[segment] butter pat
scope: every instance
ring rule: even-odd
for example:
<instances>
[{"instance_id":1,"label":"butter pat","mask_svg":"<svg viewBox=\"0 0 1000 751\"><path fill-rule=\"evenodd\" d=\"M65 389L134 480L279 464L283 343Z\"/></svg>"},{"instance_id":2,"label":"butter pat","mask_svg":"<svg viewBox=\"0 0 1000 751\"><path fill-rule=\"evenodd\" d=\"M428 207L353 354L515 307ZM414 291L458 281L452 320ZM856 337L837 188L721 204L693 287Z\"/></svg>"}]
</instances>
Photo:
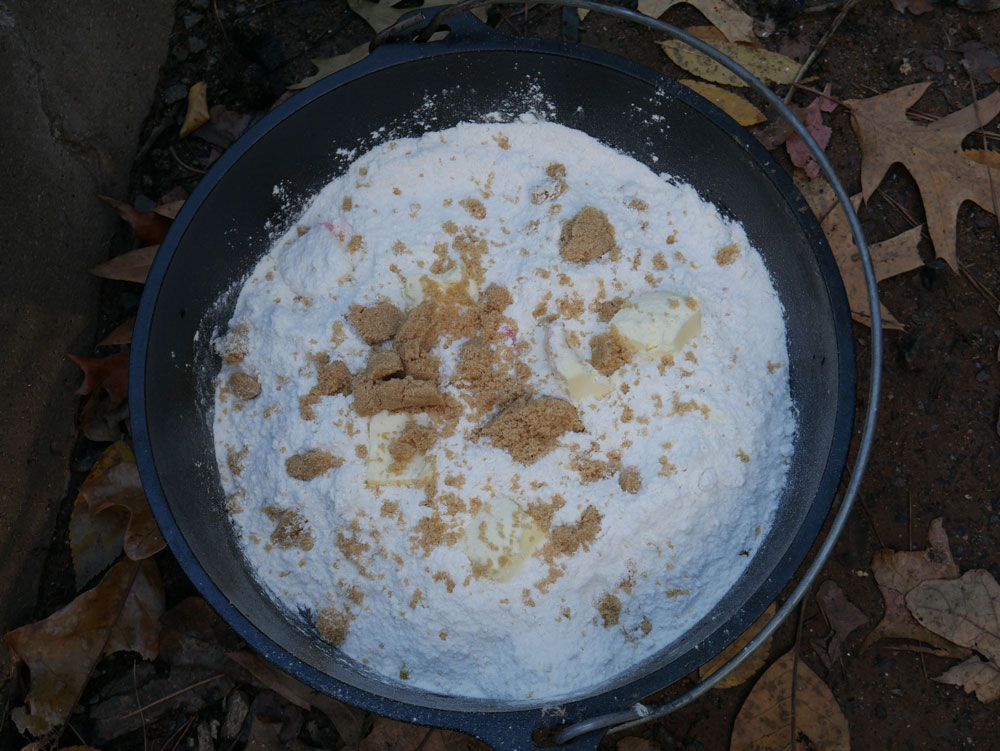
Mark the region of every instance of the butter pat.
<instances>
[{"instance_id":1,"label":"butter pat","mask_svg":"<svg viewBox=\"0 0 1000 751\"><path fill-rule=\"evenodd\" d=\"M627 303L611 318L610 325L636 352L647 352L662 348L675 351L680 349L701 333L701 303L693 297L685 297L669 291L657 291L641 295Z\"/></svg>"},{"instance_id":2,"label":"butter pat","mask_svg":"<svg viewBox=\"0 0 1000 751\"><path fill-rule=\"evenodd\" d=\"M574 349L570 346L566 339L565 331L562 325L548 327L546 347L551 366L564 382L573 402L587 397L602 398L614 389L611 380L595 369L587 360L581 359Z\"/></svg>"},{"instance_id":3,"label":"butter pat","mask_svg":"<svg viewBox=\"0 0 1000 751\"><path fill-rule=\"evenodd\" d=\"M474 302L478 300L478 286L474 280L468 276L465 265L461 260L457 260L448 270L438 274L427 273L429 274L409 275L404 278L404 296L410 306L414 307L425 299L425 291L434 286L439 286L444 292L448 287L459 288L464 286L469 298Z\"/></svg>"},{"instance_id":4,"label":"butter pat","mask_svg":"<svg viewBox=\"0 0 1000 751\"><path fill-rule=\"evenodd\" d=\"M404 463L396 462L389 450L391 445L402 433L407 423L413 417L404 413L391 413L384 411L370 417L366 469L366 481L368 485L381 486L421 485L432 479L435 471L434 458L417 453Z\"/></svg>"},{"instance_id":5,"label":"butter pat","mask_svg":"<svg viewBox=\"0 0 1000 751\"><path fill-rule=\"evenodd\" d=\"M485 575L497 582L508 582L525 562L541 545L545 537L541 529L533 519L525 513L515 501L507 496L498 495L482 506L478 513L466 525L461 544L471 563L476 567L484 570Z\"/></svg>"}]
</instances>

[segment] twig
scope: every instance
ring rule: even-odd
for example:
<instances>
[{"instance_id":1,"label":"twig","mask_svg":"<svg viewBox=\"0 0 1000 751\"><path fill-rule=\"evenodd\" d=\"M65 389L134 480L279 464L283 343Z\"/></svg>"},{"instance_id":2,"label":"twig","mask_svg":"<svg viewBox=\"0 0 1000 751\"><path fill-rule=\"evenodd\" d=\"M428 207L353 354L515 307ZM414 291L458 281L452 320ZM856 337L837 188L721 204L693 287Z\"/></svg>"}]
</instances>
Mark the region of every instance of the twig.
<instances>
[{"instance_id":1,"label":"twig","mask_svg":"<svg viewBox=\"0 0 1000 751\"><path fill-rule=\"evenodd\" d=\"M175 108L170 107L161 123L154 127L149 136L137 153L134 160L135 162L139 162L145 157L156 141L171 125L173 119L172 114Z\"/></svg>"},{"instance_id":2,"label":"twig","mask_svg":"<svg viewBox=\"0 0 1000 751\"><path fill-rule=\"evenodd\" d=\"M834 33L851 9L857 4L858 0L847 0L833 21L830 27L807 58L800 67L791 83L797 84L804 76L806 72L824 48ZM795 90L793 85L789 90L784 99L785 104L789 103ZM793 737L792 745L795 745Z\"/></svg>"},{"instance_id":3,"label":"twig","mask_svg":"<svg viewBox=\"0 0 1000 751\"><path fill-rule=\"evenodd\" d=\"M982 119L974 79L967 65L965 65L970 84L973 101L973 105L977 123L981 130L985 124ZM993 171L988 162L985 166L989 182L991 196L995 217L1000 224L1000 210L998 208L997 196L992 175ZM987 143L984 135L983 140L983 149L987 152Z\"/></svg>"},{"instance_id":4,"label":"twig","mask_svg":"<svg viewBox=\"0 0 1000 751\"><path fill-rule=\"evenodd\" d=\"M220 673L191 684L172 693L143 706L136 710L120 717L119 720L124 720L134 716L163 702L208 683L223 677L225 673Z\"/></svg>"},{"instance_id":5,"label":"twig","mask_svg":"<svg viewBox=\"0 0 1000 751\"><path fill-rule=\"evenodd\" d=\"M796 704L797 672L804 620L804 614L805 606L808 596L802 598L799 607L798 620L793 652L792 675L790 690L790 718L789 722L790 740L790 748L797 748L796 735Z\"/></svg>"},{"instance_id":6,"label":"twig","mask_svg":"<svg viewBox=\"0 0 1000 751\"><path fill-rule=\"evenodd\" d=\"M145 719L139 698L138 691L136 673L136 662L134 659L133 664L133 680L134 692L137 706L140 707L139 711L142 724L144 742L143 747L144 751L148 751L148 744Z\"/></svg>"},{"instance_id":7,"label":"twig","mask_svg":"<svg viewBox=\"0 0 1000 751\"><path fill-rule=\"evenodd\" d=\"M171 751L176 751L177 748L186 736L195 723L197 715L191 717L182 729L182 731L179 737L172 747Z\"/></svg>"},{"instance_id":8,"label":"twig","mask_svg":"<svg viewBox=\"0 0 1000 751\"><path fill-rule=\"evenodd\" d=\"M67 722L67 726L73 733L84 747L89 747L89 744L84 740L82 736L71 723Z\"/></svg>"},{"instance_id":9,"label":"twig","mask_svg":"<svg viewBox=\"0 0 1000 751\"><path fill-rule=\"evenodd\" d=\"M839 7L843 4L843 0L835 0L832 2L825 3L818 5L810 6L803 8L803 12L808 13L816 13L825 12Z\"/></svg>"},{"instance_id":10,"label":"twig","mask_svg":"<svg viewBox=\"0 0 1000 751\"><path fill-rule=\"evenodd\" d=\"M182 730L194 720L194 716L185 721L184 725L178 728L164 741L159 750L160 751L164 751L167 747Z\"/></svg>"},{"instance_id":11,"label":"twig","mask_svg":"<svg viewBox=\"0 0 1000 751\"><path fill-rule=\"evenodd\" d=\"M228 44L229 40L228 35L223 24L219 13L217 4L217 0L212 0L213 13L216 21L222 33L224 41Z\"/></svg>"},{"instance_id":12,"label":"twig","mask_svg":"<svg viewBox=\"0 0 1000 751\"><path fill-rule=\"evenodd\" d=\"M181 167L193 173L204 175L207 171L192 166L184 162L177 154L175 148L171 145L169 148L170 153Z\"/></svg>"},{"instance_id":13,"label":"twig","mask_svg":"<svg viewBox=\"0 0 1000 751\"><path fill-rule=\"evenodd\" d=\"M814 94L849 109L849 107L842 101L828 94L813 87L798 83L793 83L791 86Z\"/></svg>"}]
</instances>

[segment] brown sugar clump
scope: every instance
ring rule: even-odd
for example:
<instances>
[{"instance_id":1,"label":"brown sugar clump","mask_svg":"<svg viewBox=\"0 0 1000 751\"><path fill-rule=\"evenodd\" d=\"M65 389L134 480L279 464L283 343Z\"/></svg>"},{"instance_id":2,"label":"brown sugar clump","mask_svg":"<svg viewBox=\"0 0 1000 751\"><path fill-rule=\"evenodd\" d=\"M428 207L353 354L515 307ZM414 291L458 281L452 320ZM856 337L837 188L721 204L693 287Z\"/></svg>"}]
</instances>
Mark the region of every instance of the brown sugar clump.
<instances>
[{"instance_id":1,"label":"brown sugar clump","mask_svg":"<svg viewBox=\"0 0 1000 751\"><path fill-rule=\"evenodd\" d=\"M532 204L538 205L548 201L553 201L561 196L568 188L568 184L565 178L567 173L564 164L557 162L552 162L546 167L545 172L546 176L550 178L552 184L544 187L540 190L532 193L530 199Z\"/></svg>"},{"instance_id":2,"label":"brown sugar clump","mask_svg":"<svg viewBox=\"0 0 1000 751\"><path fill-rule=\"evenodd\" d=\"M600 303L598 307L598 320L605 323L610 321L614 316L624 305L626 300L619 296L617 296L612 299Z\"/></svg>"},{"instance_id":3,"label":"brown sugar clump","mask_svg":"<svg viewBox=\"0 0 1000 751\"><path fill-rule=\"evenodd\" d=\"M271 543L282 549L298 548L304 551L310 551L314 546L314 539L311 533L307 519L295 509L286 509L275 506L266 506L261 509L270 519L277 522L277 526L270 536Z\"/></svg>"},{"instance_id":4,"label":"brown sugar clump","mask_svg":"<svg viewBox=\"0 0 1000 751\"><path fill-rule=\"evenodd\" d=\"M604 461L586 458L577 456L571 461L571 468L579 473L581 482L585 484L589 484L611 476L614 472L614 468L611 463Z\"/></svg>"},{"instance_id":5,"label":"brown sugar clump","mask_svg":"<svg viewBox=\"0 0 1000 751\"><path fill-rule=\"evenodd\" d=\"M389 446L389 453L396 462L406 462L417 454L425 454L433 445L439 435L431 428L419 425L411 421L406 424L403 430Z\"/></svg>"},{"instance_id":6,"label":"brown sugar clump","mask_svg":"<svg viewBox=\"0 0 1000 751\"><path fill-rule=\"evenodd\" d=\"M434 345L438 338L440 326L437 304L432 300L427 300L418 305L408 314L396 333L392 349L401 359L406 374L420 380L436 380L440 363L438 359L430 356L429 351Z\"/></svg>"},{"instance_id":7,"label":"brown sugar clump","mask_svg":"<svg viewBox=\"0 0 1000 751\"><path fill-rule=\"evenodd\" d=\"M611 594L605 594L597 603L596 608L602 617L604 627L607 628L618 625L622 608L621 601L615 596Z\"/></svg>"},{"instance_id":8,"label":"brown sugar clump","mask_svg":"<svg viewBox=\"0 0 1000 751\"><path fill-rule=\"evenodd\" d=\"M582 432L584 428L575 407L565 400L549 397L538 397L530 399L518 399L502 411L479 432L489 437L495 446L508 452L514 460L524 464L531 464L555 448L559 436L568 431Z\"/></svg>"},{"instance_id":9,"label":"brown sugar clump","mask_svg":"<svg viewBox=\"0 0 1000 751\"><path fill-rule=\"evenodd\" d=\"M238 324L216 343L216 348L220 355L227 364L234 365L241 363L249 352L248 329L247 324Z\"/></svg>"},{"instance_id":10,"label":"brown sugar clump","mask_svg":"<svg viewBox=\"0 0 1000 751\"><path fill-rule=\"evenodd\" d=\"M227 464L231 473L235 476L241 475L244 469L243 463L250 449L246 446L244 446L238 451L229 450L227 456Z\"/></svg>"},{"instance_id":11,"label":"brown sugar clump","mask_svg":"<svg viewBox=\"0 0 1000 751\"><path fill-rule=\"evenodd\" d=\"M351 387L351 374L346 364L341 359L330 363L317 363L317 384L313 390L320 395L329 396L340 394L349 394Z\"/></svg>"},{"instance_id":12,"label":"brown sugar clump","mask_svg":"<svg viewBox=\"0 0 1000 751\"><path fill-rule=\"evenodd\" d=\"M593 260L612 250L615 245L615 236L614 229L604 212L588 205L564 225L560 239L560 255L564 260L582 264Z\"/></svg>"},{"instance_id":13,"label":"brown sugar clump","mask_svg":"<svg viewBox=\"0 0 1000 751\"><path fill-rule=\"evenodd\" d=\"M715 255L715 259L718 265L722 267L733 263L740 254L739 248L736 243L732 243L719 249Z\"/></svg>"},{"instance_id":14,"label":"brown sugar clump","mask_svg":"<svg viewBox=\"0 0 1000 751\"><path fill-rule=\"evenodd\" d=\"M474 218L480 220L484 219L487 214L486 208L480 200L473 198L467 198L459 201L459 205L466 209L467 212Z\"/></svg>"},{"instance_id":15,"label":"brown sugar clump","mask_svg":"<svg viewBox=\"0 0 1000 751\"><path fill-rule=\"evenodd\" d=\"M396 376L403 376L404 370L402 360L395 352L383 350L374 350L370 354L362 377L369 381L381 381Z\"/></svg>"},{"instance_id":16,"label":"brown sugar clump","mask_svg":"<svg viewBox=\"0 0 1000 751\"><path fill-rule=\"evenodd\" d=\"M328 471L329 469L341 466L345 460L333 456L328 452L317 450L311 450L301 454L295 455L288 458L285 464L287 474L296 480L307 481L312 480Z\"/></svg>"},{"instance_id":17,"label":"brown sugar clump","mask_svg":"<svg viewBox=\"0 0 1000 751\"><path fill-rule=\"evenodd\" d=\"M351 307L348 317L364 341L370 345L376 345L386 341L396 335L405 318L404 314L394 305L385 300L366 308L356 304Z\"/></svg>"},{"instance_id":18,"label":"brown sugar clump","mask_svg":"<svg viewBox=\"0 0 1000 751\"><path fill-rule=\"evenodd\" d=\"M333 607L329 607L320 611L317 622L317 631L322 639L335 647L342 646L347 637L353 617L349 612L339 610Z\"/></svg>"},{"instance_id":19,"label":"brown sugar clump","mask_svg":"<svg viewBox=\"0 0 1000 751\"><path fill-rule=\"evenodd\" d=\"M373 382L363 378L355 378L353 384L355 411L362 416L370 416L384 410L393 411L415 410L445 406L445 398L434 383L407 376L405 377Z\"/></svg>"},{"instance_id":20,"label":"brown sugar clump","mask_svg":"<svg viewBox=\"0 0 1000 751\"><path fill-rule=\"evenodd\" d=\"M592 506L588 506L577 523L554 526L550 531L550 538L542 550L542 555L547 559L560 555L572 555L582 547L586 552L601 530L602 515Z\"/></svg>"},{"instance_id":21,"label":"brown sugar clump","mask_svg":"<svg viewBox=\"0 0 1000 751\"><path fill-rule=\"evenodd\" d=\"M654 269L659 270L665 270L669 267L668 263L666 259L662 253L656 253L653 258L653 265Z\"/></svg>"},{"instance_id":22,"label":"brown sugar clump","mask_svg":"<svg viewBox=\"0 0 1000 751\"><path fill-rule=\"evenodd\" d=\"M642 486L642 481L641 476L637 468L631 467L622 470L619 476L619 484L622 490L631 494L637 494Z\"/></svg>"},{"instance_id":23,"label":"brown sugar clump","mask_svg":"<svg viewBox=\"0 0 1000 751\"><path fill-rule=\"evenodd\" d=\"M619 334L612 328L606 333L594 336L591 340L592 355L591 360L592 365L601 373L606 376L610 376L621 367L631 361L633 355L633 351Z\"/></svg>"},{"instance_id":24,"label":"brown sugar clump","mask_svg":"<svg viewBox=\"0 0 1000 751\"><path fill-rule=\"evenodd\" d=\"M261 392L261 386L256 376L251 376L241 371L237 371L230 376L229 383L230 390L239 398L248 401L256 398Z\"/></svg>"}]
</instances>

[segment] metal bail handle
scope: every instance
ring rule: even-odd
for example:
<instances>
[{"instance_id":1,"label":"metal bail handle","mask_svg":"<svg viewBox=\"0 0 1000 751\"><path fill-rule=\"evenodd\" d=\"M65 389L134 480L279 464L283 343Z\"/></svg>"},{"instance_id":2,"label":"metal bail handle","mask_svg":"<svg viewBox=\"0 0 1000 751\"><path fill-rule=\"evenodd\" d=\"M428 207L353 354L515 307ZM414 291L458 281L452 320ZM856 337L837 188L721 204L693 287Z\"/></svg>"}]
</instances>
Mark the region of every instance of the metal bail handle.
<instances>
[{"instance_id":1,"label":"metal bail handle","mask_svg":"<svg viewBox=\"0 0 1000 751\"><path fill-rule=\"evenodd\" d=\"M625 8L591 0L536 0L536 4L586 9L603 13L650 28L684 43L725 67L765 98L802 139L833 189L847 219L860 256L871 320L871 370L868 400L860 443L853 472L839 509L816 556L789 597L763 629L735 656L705 680L670 702L653 708L639 702L626 710L601 715L566 726L553 737L556 744L566 744L584 735L600 730L615 732L635 727L665 716L689 704L702 696L728 675L766 640L792 612L809 590L829 557L852 509L872 448L881 388L883 352L881 315L875 276L868 247L859 220L847 194L825 154L805 127L785 103L756 77L725 54L678 27ZM455 5L444 7L431 17L425 26L411 36L412 41L425 42L451 18L476 8L495 5L523 4L523 0L466 0ZM427 20L422 12L408 17L379 33L372 42L371 50Z\"/></svg>"}]
</instances>

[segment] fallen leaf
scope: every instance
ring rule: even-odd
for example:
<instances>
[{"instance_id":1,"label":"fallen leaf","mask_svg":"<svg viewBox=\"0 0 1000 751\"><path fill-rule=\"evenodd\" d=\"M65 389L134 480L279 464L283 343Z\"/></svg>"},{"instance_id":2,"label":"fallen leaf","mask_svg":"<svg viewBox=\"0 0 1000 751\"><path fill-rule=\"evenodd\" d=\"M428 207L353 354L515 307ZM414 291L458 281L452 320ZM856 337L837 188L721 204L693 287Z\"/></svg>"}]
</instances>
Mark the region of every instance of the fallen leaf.
<instances>
[{"instance_id":1,"label":"fallen leaf","mask_svg":"<svg viewBox=\"0 0 1000 751\"><path fill-rule=\"evenodd\" d=\"M122 462L112 466L88 483L81 486L79 492L85 498L92 515L96 515L111 507L121 507L129 511L130 517L123 539L123 550L131 560L141 560L148 558L165 548L166 544L157 526L143 489L137 465L133 462Z\"/></svg>"},{"instance_id":2,"label":"fallen leaf","mask_svg":"<svg viewBox=\"0 0 1000 751\"><path fill-rule=\"evenodd\" d=\"M139 240L150 245L158 245L164 238L172 221L155 211L139 212L127 203L96 193L97 198L114 209L122 219L129 223L133 230L134 236Z\"/></svg>"},{"instance_id":3,"label":"fallen leaf","mask_svg":"<svg viewBox=\"0 0 1000 751\"><path fill-rule=\"evenodd\" d=\"M908 11L913 15L920 15L933 10L934 6L931 0L889 0L894 8L900 13L904 13Z\"/></svg>"},{"instance_id":4,"label":"fallen leaf","mask_svg":"<svg viewBox=\"0 0 1000 751\"><path fill-rule=\"evenodd\" d=\"M689 33L702 40L709 43L764 81L779 84L791 84L800 66L796 61L758 46L730 42L716 28L709 26L686 28ZM740 87L749 86L724 67L685 44L675 40L660 41L661 48L675 64L700 78L717 83Z\"/></svg>"},{"instance_id":5,"label":"fallen leaf","mask_svg":"<svg viewBox=\"0 0 1000 751\"><path fill-rule=\"evenodd\" d=\"M821 223L841 274L853 319L870 327L871 321L866 288L859 253L842 207L837 204ZM920 267L924 264L917 250L923 227L917 226L885 241L869 244L869 250L877 282ZM903 329L903 325L880 303L883 329ZM851 199L856 210L860 204L860 195L855 195Z\"/></svg>"},{"instance_id":6,"label":"fallen leaf","mask_svg":"<svg viewBox=\"0 0 1000 751\"><path fill-rule=\"evenodd\" d=\"M849 600L837 583L832 580L825 580L816 591L816 598L818 605L830 627L830 635L825 639L813 639L813 646L825 667L829 668L840 659L842 645L851 633L868 622L867 616Z\"/></svg>"},{"instance_id":7,"label":"fallen leaf","mask_svg":"<svg viewBox=\"0 0 1000 751\"><path fill-rule=\"evenodd\" d=\"M207 84L203 81L199 81L191 86L188 93L187 110L178 136L183 139L211 120L207 102Z\"/></svg>"},{"instance_id":8,"label":"fallen leaf","mask_svg":"<svg viewBox=\"0 0 1000 751\"><path fill-rule=\"evenodd\" d=\"M369 43L365 42L345 53L334 57L314 59L310 61L317 67L317 72L288 87L289 90L298 90L303 89L322 79L363 59L368 55Z\"/></svg>"},{"instance_id":9,"label":"fallen leaf","mask_svg":"<svg viewBox=\"0 0 1000 751\"><path fill-rule=\"evenodd\" d=\"M174 667L179 665L204 668L213 673L221 672L226 664L226 651L240 645L239 637L201 597L193 596L186 598L162 615L161 619L160 658Z\"/></svg>"},{"instance_id":10,"label":"fallen leaf","mask_svg":"<svg viewBox=\"0 0 1000 751\"><path fill-rule=\"evenodd\" d=\"M966 199L974 202L987 211L994 213L988 169L969 160L961 152L961 142L968 133L980 127L977 109L983 123L990 122L1000 111L1000 91L996 91L978 101L978 108L973 104L925 126L906 118L906 110L920 98L931 84L921 83L896 89L885 94L865 99L849 100L843 103L850 109L854 126L862 147L861 189L865 202L869 199L890 167L898 162L904 165L917 183L924 204L928 230L937 256L944 258L954 270L958 271L956 240L958 209ZM993 183L1000 181L1000 175L994 175Z\"/></svg>"},{"instance_id":11,"label":"fallen leaf","mask_svg":"<svg viewBox=\"0 0 1000 751\"><path fill-rule=\"evenodd\" d=\"M121 352L101 358L91 358L68 354L67 356L82 369L84 376L84 381L75 393L79 395L86 395L96 390L104 389L110 396L112 408L116 408L126 400L128 395L128 375L129 353Z\"/></svg>"},{"instance_id":12,"label":"fallen leaf","mask_svg":"<svg viewBox=\"0 0 1000 751\"><path fill-rule=\"evenodd\" d=\"M745 647L773 617L777 607L773 602L750 627L720 653L698 669L698 681L703 681L715 672ZM772 641L770 637L754 652L747 656L741 664L714 687L722 690L740 685L752 677L767 661Z\"/></svg>"},{"instance_id":13,"label":"fallen leaf","mask_svg":"<svg viewBox=\"0 0 1000 751\"><path fill-rule=\"evenodd\" d=\"M435 7L452 4L454 0L425 0L412 3L401 3L397 0L348 0L348 6L361 17L377 32L381 31L396 23L401 16L411 11L420 9L424 10ZM469 11L482 21L486 21L486 8L477 8ZM401 5L406 7L395 7Z\"/></svg>"},{"instance_id":14,"label":"fallen leaf","mask_svg":"<svg viewBox=\"0 0 1000 751\"><path fill-rule=\"evenodd\" d=\"M589 15L590 9L578 8L577 12L579 20L582 21Z\"/></svg>"},{"instance_id":15,"label":"fallen leaf","mask_svg":"<svg viewBox=\"0 0 1000 751\"><path fill-rule=\"evenodd\" d=\"M952 667L941 675L934 678L935 681L946 684L961 686L968 693L975 693L978 700L984 703L992 702L1000 697L1000 669L991 662L983 660L977 656L974 656Z\"/></svg>"},{"instance_id":16,"label":"fallen leaf","mask_svg":"<svg viewBox=\"0 0 1000 751\"><path fill-rule=\"evenodd\" d=\"M109 399L102 397L100 392L91 393L81 409L79 417L79 425L85 436L96 443L108 443L121 440L124 434L121 423L128 418L129 413L127 401L115 408L111 408Z\"/></svg>"},{"instance_id":17,"label":"fallen leaf","mask_svg":"<svg viewBox=\"0 0 1000 751\"><path fill-rule=\"evenodd\" d=\"M962 63L977 84L988 84L994 81L991 71L1000 66L1000 55L990 46L978 41L968 41L959 48L963 53Z\"/></svg>"},{"instance_id":18,"label":"fallen leaf","mask_svg":"<svg viewBox=\"0 0 1000 751\"><path fill-rule=\"evenodd\" d=\"M794 652L789 652L772 664L756 683L737 715L732 732L730 751L773 751L784 750L807 751L818 748L824 751L849 751L849 731L847 721L830 689L800 658L797 663L794 698L791 691ZM794 699L796 743L791 742L791 720ZM802 736L806 737L811 745L802 742Z\"/></svg>"},{"instance_id":19,"label":"fallen leaf","mask_svg":"<svg viewBox=\"0 0 1000 751\"><path fill-rule=\"evenodd\" d=\"M837 199L832 187L825 178L808 179L802 172L796 171L793 181L819 222L822 222L837 203Z\"/></svg>"},{"instance_id":20,"label":"fallen leaf","mask_svg":"<svg viewBox=\"0 0 1000 751\"><path fill-rule=\"evenodd\" d=\"M905 596L923 581L958 578L959 570L950 552L947 535L943 526L943 518L933 519L928 532L928 546L927 550L907 552L884 549L874 553L871 568L885 603L885 615L863 642L861 649L866 649L879 639L903 639L927 644L952 656L963 658L968 657L969 653L923 627L915 620L906 606Z\"/></svg>"},{"instance_id":21,"label":"fallen leaf","mask_svg":"<svg viewBox=\"0 0 1000 751\"><path fill-rule=\"evenodd\" d=\"M77 590L78 591L98 574L105 570L122 552L122 542L128 520L128 514L115 509L96 515L91 513L84 495L78 492L71 515L68 534ZM81 485L81 489L99 482L101 477L112 467L125 462L135 462L135 456L126 442L118 441L110 446L100 455Z\"/></svg>"},{"instance_id":22,"label":"fallen leaf","mask_svg":"<svg viewBox=\"0 0 1000 751\"><path fill-rule=\"evenodd\" d=\"M685 79L678 81L707 99L720 108L741 125L745 127L751 126L762 122L766 119L762 112L740 95L714 85L689 79Z\"/></svg>"},{"instance_id":23,"label":"fallen leaf","mask_svg":"<svg viewBox=\"0 0 1000 751\"><path fill-rule=\"evenodd\" d=\"M988 571L977 569L969 571L959 579L925 581L914 588L906 595L906 605L918 623L934 633L958 645L973 649L1000 667L1000 586Z\"/></svg>"},{"instance_id":24,"label":"fallen leaf","mask_svg":"<svg viewBox=\"0 0 1000 751\"><path fill-rule=\"evenodd\" d=\"M97 345L98 347L111 346L119 346L131 343L133 334L136 317L133 316L107 334Z\"/></svg>"},{"instance_id":25,"label":"fallen leaf","mask_svg":"<svg viewBox=\"0 0 1000 751\"><path fill-rule=\"evenodd\" d=\"M365 722L366 714L312 689L283 672L259 655L246 651L226 653L227 657L245 669L260 683L281 696L291 703L305 710L313 707L326 715L341 736L350 747L356 747L361 740Z\"/></svg>"},{"instance_id":26,"label":"fallen leaf","mask_svg":"<svg viewBox=\"0 0 1000 751\"><path fill-rule=\"evenodd\" d=\"M4 640L19 659L26 663L30 672L30 684L25 707L18 707L11 712L11 717L21 732L39 736L63 725L69 717L96 663L102 655L126 650L137 652L147 660L155 659L158 651L159 618L164 608L164 595L159 574L153 561L138 562L123 560L108 571L99 584L44 620L20 628L5 634Z\"/></svg>"},{"instance_id":27,"label":"fallen leaf","mask_svg":"<svg viewBox=\"0 0 1000 751\"><path fill-rule=\"evenodd\" d=\"M817 96L805 109L802 115L803 122L807 130L811 134L821 150L825 150L832 134L832 129L822 121L822 112L832 112L838 105L827 98L832 90L829 83L824 90L825 96ZM820 171L819 165L806 145L805 141L796 133L792 133L785 142L786 150L794 165L802 168L810 178L818 178Z\"/></svg>"},{"instance_id":28,"label":"fallen leaf","mask_svg":"<svg viewBox=\"0 0 1000 751\"><path fill-rule=\"evenodd\" d=\"M700 11L710 23L717 27L730 42L756 42L754 31L754 20L733 2L726 0L639 0L637 10L641 13L658 19L662 14L675 5L682 3L688 4Z\"/></svg>"},{"instance_id":29,"label":"fallen leaf","mask_svg":"<svg viewBox=\"0 0 1000 751\"><path fill-rule=\"evenodd\" d=\"M968 158L977 163L981 164L1000 170L1000 152L982 149L967 149L963 152Z\"/></svg>"},{"instance_id":30,"label":"fallen leaf","mask_svg":"<svg viewBox=\"0 0 1000 751\"><path fill-rule=\"evenodd\" d=\"M141 283L145 283L150 268L156 253L160 245L153 245L126 252L107 261L94 266L89 270L91 274L103 278Z\"/></svg>"},{"instance_id":31,"label":"fallen leaf","mask_svg":"<svg viewBox=\"0 0 1000 751\"><path fill-rule=\"evenodd\" d=\"M171 220L175 219L180 210L186 201L186 199L181 199L173 201L159 204L153 211L159 215Z\"/></svg>"}]
</instances>

